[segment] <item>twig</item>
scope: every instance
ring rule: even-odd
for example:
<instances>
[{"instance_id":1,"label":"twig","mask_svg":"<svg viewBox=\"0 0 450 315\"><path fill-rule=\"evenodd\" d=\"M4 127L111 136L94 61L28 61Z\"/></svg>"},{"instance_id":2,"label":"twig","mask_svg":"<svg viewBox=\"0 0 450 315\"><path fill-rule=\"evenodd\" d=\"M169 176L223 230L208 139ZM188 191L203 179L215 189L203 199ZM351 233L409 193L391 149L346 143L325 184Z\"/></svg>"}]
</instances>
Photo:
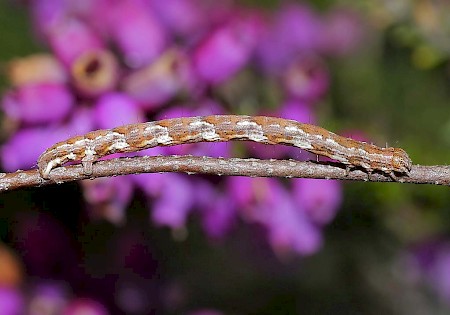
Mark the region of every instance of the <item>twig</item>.
<instances>
[{"instance_id":1,"label":"twig","mask_svg":"<svg viewBox=\"0 0 450 315\"><path fill-rule=\"evenodd\" d=\"M334 179L379 182L390 182L394 181L390 176L380 173L373 173L369 175L362 170L354 169L347 174L344 166L337 163L288 160L267 160L232 158L219 158L188 156L146 156L142 157L132 157L98 161L94 165L92 175L88 176L84 175L81 165L70 165L57 168L51 171L50 180L42 179L37 170L19 171L12 173L5 173L0 175L0 192L27 187L40 186L57 183L59 184L82 179L144 173L177 172L191 174L201 174L237 176L265 177L306 178ZM409 176L398 176L397 182L402 183L429 184L450 186L450 166L446 165L428 166L413 165Z\"/></svg>"}]
</instances>

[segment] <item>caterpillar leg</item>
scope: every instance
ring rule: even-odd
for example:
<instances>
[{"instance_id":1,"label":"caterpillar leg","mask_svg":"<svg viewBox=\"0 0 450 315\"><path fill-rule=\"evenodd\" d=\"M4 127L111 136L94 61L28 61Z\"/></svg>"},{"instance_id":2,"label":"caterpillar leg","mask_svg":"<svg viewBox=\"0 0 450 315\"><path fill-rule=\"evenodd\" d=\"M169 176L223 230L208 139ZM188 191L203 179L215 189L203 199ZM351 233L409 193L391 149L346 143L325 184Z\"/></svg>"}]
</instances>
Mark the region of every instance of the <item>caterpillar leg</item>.
<instances>
[{"instance_id":1,"label":"caterpillar leg","mask_svg":"<svg viewBox=\"0 0 450 315\"><path fill-rule=\"evenodd\" d=\"M93 171L93 162L97 159L93 156L90 156L86 155L81 161L82 166L84 175L92 175Z\"/></svg>"}]
</instances>

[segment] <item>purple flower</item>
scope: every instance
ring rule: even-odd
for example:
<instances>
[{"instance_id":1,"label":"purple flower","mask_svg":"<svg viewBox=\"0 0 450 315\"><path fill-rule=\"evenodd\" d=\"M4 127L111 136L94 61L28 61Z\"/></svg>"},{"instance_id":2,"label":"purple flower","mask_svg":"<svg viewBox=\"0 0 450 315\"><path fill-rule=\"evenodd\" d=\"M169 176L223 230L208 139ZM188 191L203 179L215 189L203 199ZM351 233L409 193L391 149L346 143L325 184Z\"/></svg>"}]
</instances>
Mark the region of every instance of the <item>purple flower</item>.
<instances>
[{"instance_id":1,"label":"purple flower","mask_svg":"<svg viewBox=\"0 0 450 315\"><path fill-rule=\"evenodd\" d=\"M145 121L145 118L142 112L135 102L126 94L116 92L114 93L106 94L99 99L95 105L93 113L98 127L102 129L106 129L128 124L136 123Z\"/></svg>"},{"instance_id":2,"label":"purple flower","mask_svg":"<svg viewBox=\"0 0 450 315\"><path fill-rule=\"evenodd\" d=\"M321 245L322 239L320 232L309 219L301 206L296 204L290 195L281 184L277 180L265 178L255 178L231 177L228 181L228 187L231 199L235 200L238 207L238 211L245 219L262 224L268 231L268 238L275 251L282 253L289 251L294 251L301 254L311 254L317 251Z\"/></svg>"},{"instance_id":3,"label":"purple flower","mask_svg":"<svg viewBox=\"0 0 450 315\"><path fill-rule=\"evenodd\" d=\"M2 105L7 115L11 118L28 123L47 123L62 120L74 106L74 98L65 85L45 83L39 84L31 84L22 86L8 93L4 96Z\"/></svg>"},{"instance_id":4,"label":"purple flower","mask_svg":"<svg viewBox=\"0 0 450 315\"><path fill-rule=\"evenodd\" d=\"M8 75L9 79L14 86L18 87L30 84L47 83L60 84L64 84L68 82L68 74L66 70L59 61L53 55L41 53L43 54L34 54L27 57L13 59L9 64L8 71Z\"/></svg>"},{"instance_id":5,"label":"purple flower","mask_svg":"<svg viewBox=\"0 0 450 315\"><path fill-rule=\"evenodd\" d=\"M46 282L41 282L35 285L30 295L28 303L28 310L27 314L43 314L41 313L50 314L62 314L68 302L67 294L67 290L63 285L59 283Z\"/></svg>"},{"instance_id":6,"label":"purple flower","mask_svg":"<svg viewBox=\"0 0 450 315\"><path fill-rule=\"evenodd\" d=\"M134 68L138 68L147 65L157 58L166 46L167 40L167 35L165 30L153 14L149 6L138 0L129 0L125 1L118 1L111 5L109 25L112 38L119 47L128 66Z\"/></svg>"},{"instance_id":7,"label":"purple flower","mask_svg":"<svg viewBox=\"0 0 450 315\"><path fill-rule=\"evenodd\" d=\"M311 221L317 224L322 225L329 223L334 217L342 202L342 191L340 183L338 181L300 178L301 179L293 179L293 195L297 205L301 205L301 206L307 214Z\"/></svg>"},{"instance_id":8,"label":"purple flower","mask_svg":"<svg viewBox=\"0 0 450 315\"><path fill-rule=\"evenodd\" d=\"M282 83L287 93L290 97L305 101L312 104L317 101L327 92L329 83L329 77L327 69L322 60L316 56L305 56L305 55L298 58L289 65L282 74Z\"/></svg>"},{"instance_id":9,"label":"purple flower","mask_svg":"<svg viewBox=\"0 0 450 315\"><path fill-rule=\"evenodd\" d=\"M116 86L119 79L119 66L115 56L110 51L104 50L92 50L80 55L79 58L75 59L71 67L71 74L74 87L84 96L91 97L97 96L109 91L113 90Z\"/></svg>"},{"instance_id":10,"label":"purple flower","mask_svg":"<svg viewBox=\"0 0 450 315\"><path fill-rule=\"evenodd\" d=\"M90 207L90 212L89 212L93 219L106 219L113 223L118 224L123 223L124 220L126 207L130 201L133 195L133 185L131 179L127 176L121 176L123 177L105 178L99 178L94 181L82 181L84 199Z\"/></svg>"},{"instance_id":11,"label":"purple flower","mask_svg":"<svg viewBox=\"0 0 450 315\"><path fill-rule=\"evenodd\" d=\"M183 228L185 224L188 215L194 203L194 194L192 184L184 175L176 174L165 174L164 182L164 186L159 197L154 200L152 207L152 218L155 223L159 225L168 226L175 229Z\"/></svg>"},{"instance_id":12,"label":"purple flower","mask_svg":"<svg viewBox=\"0 0 450 315\"><path fill-rule=\"evenodd\" d=\"M25 128L19 130L3 144L0 153L3 168L7 171L14 171L18 169L26 169L35 166L38 158L40 154L57 142L64 140L71 136L79 134L83 134L93 129L92 116L88 110L84 109L80 109L75 112L68 123L60 126Z\"/></svg>"},{"instance_id":13,"label":"purple flower","mask_svg":"<svg viewBox=\"0 0 450 315\"><path fill-rule=\"evenodd\" d=\"M203 7L201 2L196 0L167 0L163 1L157 0L151 0L150 2L152 7L166 27L170 29L175 35L192 36L198 32L201 26L203 26L208 18L207 13L202 11Z\"/></svg>"},{"instance_id":14,"label":"purple flower","mask_svg":"<svg viewBox=\"0 0 450 315\"><path fill-rule=\"evenodd\" d=\"M0 287L0 309L2 315L16 315L23 314L24 310L24 300L19 290L13 288L7 287Z\"/></svg>"},{"instance_id":15,"label":"purple flower","mask_svg":"<svg viewBox=\"0 0 450 315\"><path fill-rule=\"evenodd\" d=\"M59 0L31 0L30 3L31 13L35 30L41 35L45 35L51 32L59 26L67 17L69 13L68 10L68 2Z\"/></svg>"},{"instance_id":16,"label":"purple flower","mask_svg":"<svg viewBox=\"0 0 450 315\"><path fill-rule=\"evenodd\" d=\"M330 11L325 18L322 33L322 49L326 54L342 56L350 54L355 50L362 41L364 30L363 23L359 16L353 11L346 9L336 9Z\"/></svg>"},{"instance_id":17,"label":"purple flower","mask_svg":"<svg viewBox=\"0 0 450 315\"><path fill-rule=\"evenodd\" d=\"M236 208L234 202L218 190L209 182L201 180L197 180L195 183L195 188L194 190L196 202L196 208L200 209L202 216L202 224L204 229L209 236L216 239L224 236L231 228L236 218Z\"/></svg>"},{"instance_id":18,"label":"purple flower","mask_svg":"<svg viewBox=\"0 0 450 315\"><path fill-rule=\"evenodd\" d=\"M294 99L289 99L285 101L277 111L277 116L282 118L295 120L302 123L311 124L315 124L316 121L315 114L311 109L311 104L305 101Z\"/></svg>"},{"instance_id":19,"label":"purple flower","mask_svg":"<svg viewBox=\"0 0 450 315\"><path fill-rule=\"evenodd\" d=\"M411 259L412 265L422 277L437 293L441 297L450 305L450 243L446 240L434 240L422 244L412 251Z\"/></svg>"},{"instance_id":20,"label":"purple flower","mask_svg":"<svg viewBox=\"0 0 450 315\"><path fill-rule=\"evenodd\" d=\"M189 61L187 57L182 51L176 49L172 49L167 51L159 58L152 63L131 73L124 79L123 86L124 91L140 103L143 108L153 110L161 106L178 94L184 90L189 90L194 89L196 78L195 78Z\"/></svg>"},{"instance_id":21,"label":"purple flower","mask_svg":"<svg viewBox=\"0 0 450 315\"><path fill-rule=\"evenodd\" d=\"M245 66L252 54L257 41L259 27L260 29L258 18L250 15L233 19L223 26L220 27L210 34L196 49L193 56L194 66L198 74L202 79L211 84L218 84L228 79Z\"/></svg>"},{"instance_id":22,"label":"purple flower","mask_svg":"<svg viewBox=\"0 0 450 315\"><path fill-rule=\"evenodd\" d=\"M105 307L101 304L93 299L85 298L78 298L73 300L68 304L64 310L63 315L84 315L82 314L91 315L108 315L109 313Z\"/></svg>"},{"instance_id":23,"label":"purple flower","mask_svg":"<svg viewBox=\"0 0 450 315\"><path fill-rule=\"evenodd\" d=\"M308 53L315 52L320 46L321 40L320 36L322 26L319 17L305 4L292 4L285 5L277 12L273 21L267 23L264 35L258 46L258 54L259 62L262 68L270 73L280 73L291 61L298 53Z\"/></svg>"},{"instance_id":24,"label":"purple flower","mask_svg":"<svg viewBox=\"0 0 450 315\"><path fill-rule=\"evenodd\" d=\"M28 169L34 167L39 156L44 150L52 145L59 140L60 136L53 129L33 128L28 128L26 129L22 129L17 132L3 144L0 154L2 162L2 166L5 171L12 172L21 169Z\"/></svg>"},{"instance_id":25,"label":"purple flower","mask_svg":"<svg viewBox=\"0 0 450 315\"><path fill-rule=\"evenodd\" d=\"M141 174L133 175L129 176L138 187L143 190L146 195L150 197L156 197L160 195L165 186L166 178L166 174L156 173L150 173L146 174ZM153 148L142 151L140 151L136 154L139 156L153 156L164 155L164 148L158 147Z\"/></svg>"},{"instance_id":26,"label":"purple flower","mask_svg":"<svg viewBox=\"0 0 450 315\"><path fill-rule=\"evenodd\" d=\"M306 4L291 3L282 7L276 16L276 26L278 33L288 44L290 46L294 48L298 51L314 51L320 47L320 31L322 27L322 22L316 13Z\"/></svg>"},{"instance_id":27,"label":"purple flower","mask_svg":"<svg viewBox=\"0 0 450 315\"><path fill-rule=\"evenodd\" d=\"M104 49L102 41L87 25L80 21L72 18L67 18L50 32L48 33L48 39L55 54L69 69L76 60L88 52L102 50Z\"/></svg>"}]
</instances>

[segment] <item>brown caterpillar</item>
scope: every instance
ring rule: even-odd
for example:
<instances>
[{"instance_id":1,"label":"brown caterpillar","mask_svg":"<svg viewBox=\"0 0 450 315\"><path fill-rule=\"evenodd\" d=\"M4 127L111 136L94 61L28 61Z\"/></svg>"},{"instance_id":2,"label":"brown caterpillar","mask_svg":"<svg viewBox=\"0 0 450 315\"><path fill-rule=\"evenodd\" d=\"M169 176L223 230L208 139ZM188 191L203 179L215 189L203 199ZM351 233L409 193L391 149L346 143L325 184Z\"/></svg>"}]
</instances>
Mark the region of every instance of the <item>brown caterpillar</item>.
<instances>
[{"instance_id":1,"label":"brown caterpillar","mask_svg":"<svg viewBox=\"0 0 450 315\"><path fill-rule=\"evenodd\" d=\"M81 161L86 175L92 174L92 164L101 157L118 152L134 152L157 146L169 146L189 143L204 142L214 142L236 140L246 140L269 144L281 144L294 146L304 150L336 160L349 167L360 167L366 170L369 174L374 171L381 171L396 179L394 172L407 175L411 168L412 162L407 153L401 148L383 148L370 144L337 135L320 127L291 120L264 116L224 115L205 116L174 118L151 122L133 124L110 129L93 131L81 136L76 136L62 142L57 143L43 153L38 160L39 173L47 180L52 169L63 164L68 161Z\"/></svg>"}]
</instances>

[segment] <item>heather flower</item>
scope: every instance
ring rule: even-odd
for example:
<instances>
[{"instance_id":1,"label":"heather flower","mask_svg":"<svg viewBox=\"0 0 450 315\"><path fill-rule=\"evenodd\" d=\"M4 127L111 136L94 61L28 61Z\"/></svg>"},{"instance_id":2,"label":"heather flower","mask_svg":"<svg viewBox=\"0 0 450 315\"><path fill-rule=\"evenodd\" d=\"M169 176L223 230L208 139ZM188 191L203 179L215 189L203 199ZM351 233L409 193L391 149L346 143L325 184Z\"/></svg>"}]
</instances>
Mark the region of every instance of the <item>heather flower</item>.
<instances>
[{"instance_id":1,"label":"heather flower","mask_svg":"<svg viewBox=\"0 0 450 315\"><path fill-rule=\"evenodd\" d=\"M2 167L7 171L14 171L18 169L26 169L36 167L36 162L41 153L54 144L67 138L79 134L83 134L93 129L92 115L89 110L81 109L73 113L70 121L63 125L53 125L50 127L35 127L23 128L19 130L4 143L0 151L0 155L2 162Z\"/></svg>"},{"instance_id":2,"label":"heather flower","mask_svg":"<svg viewBox=\"0 0 450 315\"><path fill-rule=\"evenodd\" d=\"M83 187L83 196L90 209L89 213L93 219L106 219L111 222L116 224L120 224L124 222L126 205L128 205L133 195L133 183L127 175L122 177L106 178L99 178L94 181L82 181L81 183Z\"/></svg>"},{"instance_id":3,"label":"heather flower","mask_svg":"<svg viewBox=\"0 0 450 315\"><path fill-rule=\"evenodd\" d=\"M43 83L62 84L67 83L68 79L68 74L66 70L58 60L53 55L42 53L40 54L35 54L25 57L13 59L8 65L8 77L12 85L18 87L31 84Z\"/></svg>"},{"instance_id":4,"label":"heather flower","mask_svg":"<svg viewBox=\"0 0 450 315\"><path fill-rule=\"evenodd\" d=\"M101 39L83 22L72 18L67 18L60 23L47 34L50 45L57 58L65 65L69 68L73 65L73 63L86 53L93 51L104 50L104 45Z\"/></svg>"},{"instance_id":5,"label":"heather flower","mask_svg":"<svg viewBox=\"0 0 450 315\"><path fill-rule=\"evenodd\" d=\"M236 218L236 208L234 202L215 187L212 183L202 180L197 180L194 184L194 190L196 203L195 206L200 210L202 217L202 227L211 238L221 238L230 230Z\"/></svg>"},{"instance_id":6,"label":"heather flower","mask_svg":"<svg viewBox=\"0 0 450 315\"><path fill-rule=\"evenodd\" d=\"M122 85L124 91L135 99L144 108L148 110L153 110L159 108L178 94L183 91L188 91L194 88L195 83L197 79L194 76L191 66L190 61L184 53L178 49L174 48L164 52L159 58L152 63L135 71L130 73L123 81Z\"/></svg>"},{"instance_id":7,"label":"heather flower","mask_svg":"<svg viewBox=\"0 0 450 315\"><path fill-rule=\"evenodd\" d=\"M270 205L266 205L262 207L265 211L267 215L262 222L268 230L268 234L269 241L276 252L283 253L293 251L305 255L309 255L318 251L322 244L322 236L319 229L312 224L301 210L297 209L292 200L287 199L280 203Z\"/></svg>"},{"instance_id":8,"label":"heather flower","mask_svg":"<svg viewBox=\"0 0 450 315\"><path fill-rule=\"evenodd\" d=\"M31 0L30 3L30 9L33 22L34 28L39 34L44 36L51 32L55 29L59 27L69 15L69 10L67 1L55 0Z\"/></svg>"},{"instance_id":9,"label":"heather flower","mask_svg":"<svg viewBox=\"0 0 450 315\"><path fill-rule=\"evenodd\" d=\"M260 66L270 74L276 74L281 72L300 53L313 53L317 51L321 44L320 34L322 26L319 18L315 12L305 4L296 4L292 3L282 7L274 16L272 19L268 18L266 22L262 38L258 44L257 55Z\"/></svg>"},{"instance_id":10,"label":"heather flower","mask_svg":"<svg viewBox=\"0 0 450 315\"><path fill-rule=\"evenodd\" d=\"M27 308L27 314L31 315L54 314L63 314L63 311L67 305L68 299L66 291L63 285L56 283L50 283L38 283L33 289L30 294L28 303Z\"/></svg>"},{"instance_id":11,"label":"heather flower","mask_svg":"<svg viewBox=\"0 0 450 315\"><path fill-rule=\"evenodd\" d=\"M282 73L282 84L287 93L292 98L296 98L311 103L317 102L328 90L329 78L327 69L322 60L317 57L311 56L301 56L292 62Z\"/></svg>"},{"instance_id":12,"label":"heather flower","mask_svg":"<svg viewBox=\"0 0 450 315\"><path fill-rule=\"evenodd\" d=\"M276 29L279 35L289 48L293 49L298 52L300 51L305 52L315 52L320 46L320 31L322 27L322 22L319 16L307 4L289 3L281 8L276 14Z\"/></svg>"},{"instance_id":13,"label":"heather flower","mask_svg":"<svg viewBox=\"0 0 450 315\"><path fill-rule=\"evenodd\" d=\"M289 193L285 189L278 180L263 178L257 178L231 177L228 181L228 185L229 193L236 202L238 208L237 212L247 220L259 223L266 227L268 234L268 239L275 251L282 253L292 251L302 254L311 254L315 252L320 248L322 241L320 232L316 226L310 221L301 205L296 204Z\"/></svg>"},{"instance_id":14,"label":"heather flower","mask_svg":"<svg viewBox=\"0 0 450 315\"><path fill-rule=\"evenodd\" d=\"M423 244L412 250L410 260L411 264L414 269L429 286L434 289L441 298L450 305L450 247L448 241L444 240L437 240L433 241L430 241Z\"/></svg>"},{"instance_id":15,"label":"heather flower","mask_svg":"<svg viewBox=\"0 0 450 315\"><path fill-rule=\"evenodd\" d=\"M67 5L71 15L75 16L82 20L96 33L102 38L108 38L110 26L108 22L109 18L111 5L115 1L107 0L90 0L88 1L61 1Z\"/></svg>"},{"instance_id":16,"label":"heather flower","mask_svg":"<svg viewBox=\"0 0 450 315\"><path fill-rule=\"evenodd\" d=\"M123 125L141 122L145 121L145 117L135 101L125 94L117 92L106 94L99 98L94 107L93 112L96 124L99 129L108 129Z\"/></svg>"},{"instance_id":17,"label":"heather flower","mask_svg":"<svg viewBox=\"0 0 450 315\"><path fill-rule=\"evenodd\" d=\"M162 190L165 186L165 181L166 174L154 173L148 174L141 174L129 176L138 187L143 190L146 195L150 197L156 197L160 195ZM166 148L157 147L149 149L143 151L139 151L136 155L143 156L153 156L164 155L165 151L163 150Z\"/></svg>"},{"instance_id":18,"label":"heather flower","mask_svg":"<svg viewBox=\"0 0 450 315\"><path fill-rule=\"evenodd\" d=\"M16 315L23 314L24 310L24 299L22 295L19 290L11 287L0 287L0 309L2 315Z\"/></svg>"},{"instance_id":19,"label":"heather flower","mask_svg":"<svg viewBox=\"0 0 450 315\"><path fill-rule=\"evenodd\" d=\"M119 77L119 66L115 56L110 51L104 50L92 50L80 55L79 58L75 59L70 69L72 82L77 91L84 96L93 97L101 95L114 89L118 83Z\"/></svg>"},{"instance_id":20,"label":"heather flower","mask_svg":"<svg viewBox=\"0 0 450 315\"><path fill-rule=\"evenodd\" d=\"M260 27L258 17L250 15L231 20L211 33L199 45L194 52L193 57L194 68L199 76L206 82L215 85L223 82L228 79L245 66L251 57L257 42L258 33Z\"/></svg>"},{"instance_id":21,"label":"heather flower","mask_svg":"<svg viewBox=\"0 0 450 315\"><path fill-rule=\"evenodd\" d=\"M97 301L87 298L78 298L71 301L67 305L64 310L63 315L108 315L109 313L105 307Z\"/></svg>"},{"instance_id":22,"label":"heather flower","mask_svg":"<svg viewBox=\"0 0 450 315\"><path fill-rule=\"evenodd\" d=\"M151 10L151 8L140 1L128 0L130 1L121 1L111 4L109 23L111 37L118 46L123 56L125 63L132 68L138 68L147 65L153 61L159 56L166 46L168 40L166 32Z\"/></svg>"},{"instance_id":23,"label":"heather flower","mask_svg":"<svg viewBox=\"0 0 450 315\"><path fill-rule=\"evenodd\" d=\"M30 84L18 87L17 89L9 92L5 95L2 102L2 106L8 117L28 124L47 123L62 120L74 106L74 98L65 85L50 83L38 83L36 84Z\"/></svg>"},{"instance_id":24,"label":"heather flower","mask_svg":"<svg viewBox=\"0 0 450 315\"><path fill-rule=\"evenodd\" d=\"M212 238L219 238L223 237L228 233L232 226L235 221L236 215L235 208L230 201L226 196L217 196L217 199L212 199L210 204L202 207L202 225L208 236Z\"/></svg>"},{"instance_id":25,"label":"heather flower","mask_svg":"<svg viewBox=\"0 0 450 315\"><path fill-rule=\"evenodd\" d=\"M362 39L364 31L363 23L357 14L351 10L341 9L335 9L328 12L324 19L322 32L321 35L322 41L321 50L330 55L344 56L353 52L359 45Z\"/></svg>"},{"instance_id":26,"label":"heather flower","mask_svg":"<svg viewBox=\"0 0 450 315\"><path fill-rule=\"evenodd\" d=\"M292 179L293 190L293 194L296 204L300 205L311 221L319 225L324 225L329 223L334 217L342 202L342 193L341 185L338 181L300 178L300 179Z\"/></svg>"},{"instance_id":27,"label":"heather flower","mask_svg":"<svg viewBox=\"0 0 450 315\"><path fill-rule=\"evenodd\" d=\"M199 32L201 27L204 26L208 18L203 10L203 4L201 1L193 0L168 0L164 1L156 0L151 0L150 5L165 26L167 28L175 35L186 37Z\"/></svg>"},{"instance_id":28,"label":"heather flower","mask_svg":"<svg viewBox=\"0 0 450 315\"><path fill-rule=\"evenodd\" d=\"M5 171L12 172L21 169L29 169L35 167L37 159L42 152L59 140L61 140L59 135L53 130L49 128L45 129L40 127L35 128L21 129L18 131L4 143L1 149L0 154L2 162L2 167Z\"/></svg>"},{"instance_id":29,"label":"heather flower","mask_svg":"<svg viewBox=\"0 0 450 315\"><path fill-rule=\"evenodd\" d=\"M192 184L186 177L186 175L174 174L165 174L164 182L164 186L157 199L154 200L151 207L151 212L152 220L158 225L168 226L174 229L179 229L184 227L188 215L194 203L194 194Z\"/></svg>"}]
</instances>

